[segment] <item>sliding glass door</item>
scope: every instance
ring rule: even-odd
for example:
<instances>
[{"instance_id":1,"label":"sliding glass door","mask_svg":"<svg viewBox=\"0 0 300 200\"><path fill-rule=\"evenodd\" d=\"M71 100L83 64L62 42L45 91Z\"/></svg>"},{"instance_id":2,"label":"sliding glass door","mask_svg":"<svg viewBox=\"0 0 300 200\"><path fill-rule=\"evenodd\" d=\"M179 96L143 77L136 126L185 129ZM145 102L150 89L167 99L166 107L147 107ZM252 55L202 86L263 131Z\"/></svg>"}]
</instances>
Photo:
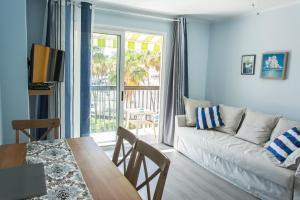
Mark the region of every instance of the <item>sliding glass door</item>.
<instances>
[{"instance_id":1,"label":"sliding glass door","mask_svg":"<svg viewBox=\"0 0 300 200\"><path fill-rule=\"evenodd\" d=\"M149 143L156 143L158 139L159 116L160 106L160 79L162 64L162 58L163 36L158 34L155 34L127 31L125 33L125 54L124 77L124 99L123 103L124 113L124 126L129 129L141 139Z\"/></svg>"},{"instance_id":2,"label":"sliding glass door","mask_svg":"<svg viewBox=\"0 0 300 200\"><path fill-rule=\"evenodd\" d=\"M91 100L90 125L91 135L99 145L109 145L114 143L116 138L116 130L120 123L120 107L121 89L120 84L121 80L120 73L122 65L121 64L121 35L108 32L99 32L93 32L92 52L91 87Z\"/></svg>"},{"instance_id":3,"label":"sliding glass door","mask_svg":"<svg viewBox=\"0 0 300 200\"><path fill-rule=\"evenodd\" d=\"M162 66L163 35L142 33L127 31L106 31L95 29L93 34L92 51L91 102L90 125L91 135L99 145L110 145L115 143L116 137L116 131L118 126L123 126L135 133L137 137L151 143L157 142L158 136L160 101L160 74Z\"/></svg>"}]
</instances>

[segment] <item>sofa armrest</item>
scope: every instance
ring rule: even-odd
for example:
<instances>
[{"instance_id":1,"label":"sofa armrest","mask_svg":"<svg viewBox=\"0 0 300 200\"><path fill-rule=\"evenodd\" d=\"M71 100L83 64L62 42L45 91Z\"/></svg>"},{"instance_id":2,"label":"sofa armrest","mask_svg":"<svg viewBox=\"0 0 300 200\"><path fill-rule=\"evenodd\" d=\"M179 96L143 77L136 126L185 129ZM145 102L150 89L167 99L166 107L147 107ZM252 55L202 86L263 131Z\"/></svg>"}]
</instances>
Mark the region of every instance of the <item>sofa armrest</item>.
<instances>
[{"instance_id":1,"label":"sofa armrest","mask_svg":"<svg viewBox=\"0 0 300 200\"><path fill-rule=\"evenodd\" d=\"M294 189L293 200L297 200L300 199L300 175L298 169L299 171L299 165L298 168L295 174L294 181Z\"/></svg>"},{"instance_id":2,"label":"sofa armrest","mask_svg":"<svg viewBox=\"0 0 300 200\"><path fill-rule=\"evenodd\" d=\"M300 164L297 168L296 173L295 171L294 184L294 191L293 200L297 200L300 199Z\"/></svg>"},{"instance_id":3,"label":"sofa armrest","mask_svg":"<svg viewBox=\"0 0 300 200\"><path fill-rule=\"evenodd\" d=\"M300 178L300 166L299 164L295 172L295 176Z\"/></svg>"},{"instance_id":4,"label":"sofa armrest","mask_svg":"<svg viewBox=\"0 0 300 200\"><path fill-rule=\"evenodd\" d=\"M185 127L186 125L186 116L184 115L176 115L175 118L175 126L178 127Z\"/></svg>"}]
</instances>

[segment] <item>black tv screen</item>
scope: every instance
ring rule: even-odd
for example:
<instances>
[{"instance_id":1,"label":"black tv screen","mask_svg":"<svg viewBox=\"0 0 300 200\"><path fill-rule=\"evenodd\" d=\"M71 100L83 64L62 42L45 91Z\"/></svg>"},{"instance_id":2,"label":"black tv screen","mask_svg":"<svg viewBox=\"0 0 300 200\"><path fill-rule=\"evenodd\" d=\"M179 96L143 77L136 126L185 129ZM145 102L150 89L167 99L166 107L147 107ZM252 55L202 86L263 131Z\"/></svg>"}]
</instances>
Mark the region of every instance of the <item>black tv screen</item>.
<instances>
[{"instance_id":1,"label":"black tv screen","mask_svg":"<svg viewBox=\"0 0 300 200\"><path fill-rule=\"evenodd\" d=\"M43 45L38 44L34 44L32 45L31 54L30 69L29 74L29 79L31 83L38 83L57 82L61 82L63 81L64 73L64 51L52 48L47 47Z\"/></svg>"}]
</instances>

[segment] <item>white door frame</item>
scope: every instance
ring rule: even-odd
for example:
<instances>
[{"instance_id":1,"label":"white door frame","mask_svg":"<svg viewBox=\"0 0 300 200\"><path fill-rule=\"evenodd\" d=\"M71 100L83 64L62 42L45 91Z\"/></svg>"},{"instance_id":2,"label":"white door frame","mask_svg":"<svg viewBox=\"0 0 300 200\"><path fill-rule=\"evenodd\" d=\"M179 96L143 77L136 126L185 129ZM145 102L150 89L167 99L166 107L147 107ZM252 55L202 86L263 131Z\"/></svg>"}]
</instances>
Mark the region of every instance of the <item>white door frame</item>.
<instances>
[{"instance_id":1,"label":"white door frame","mask_svg":"<svg viewBox=\"0 0 300 200\"><path fill-rule=\"evenodd\" d=\"M117 62L117 71L116 69L117 77L117 84L116 82L117 89L116 94L117 92L117 113L119 113L118 117L117 118L117 126L119 126L124 123L123 122L123 113L124 115L123 106L123 100L121 96L123 91L124 91L124 73L122 73L124 69L125 55L124 56L125 48L125 32L123 31L119 31L101 28L97 26L93 27L93 33L105 34L118 36L118 40L117 45L118 49Z\"/></svg>"},{"instance_id":2,"label":"white door frame","mask_svg":"<svg viewBox=\"0 0 300 200\"><path fill-rule=\"evenodd\" d=\"M158 140L160 141L162 140L161 136L161 132L162 126L161 128L163 112L164 100L165 102L164 93L165 93L163 85L166 81L166 77L167 73L166 71L167 65L166 67L167 61L166 63L167 48L166 50L167 43L167 39L168 35L167 32L153 31L154 30L133 28L124 26L116 26L104 24L95 24L93 27L93 32L96 32L110 34L116 34L121 36L121 45L120 50L121 50L120 54L121 56L120 63L120 67L122 67L122 71L124 69L125 59L125 31L134 32L148 34L161 35L163 36L162 53L162 64L160 72L160 89L159 93L160 97L159 116L160 116L159 125L159 131ZM123 120L124 108L123 101L119 101L120 103L120 116L119 123L123 125ZM120 83L120 95L123 90L124 92L124 73L120 73L120 79L122 80Z\"/></svg>"}]
</instances>

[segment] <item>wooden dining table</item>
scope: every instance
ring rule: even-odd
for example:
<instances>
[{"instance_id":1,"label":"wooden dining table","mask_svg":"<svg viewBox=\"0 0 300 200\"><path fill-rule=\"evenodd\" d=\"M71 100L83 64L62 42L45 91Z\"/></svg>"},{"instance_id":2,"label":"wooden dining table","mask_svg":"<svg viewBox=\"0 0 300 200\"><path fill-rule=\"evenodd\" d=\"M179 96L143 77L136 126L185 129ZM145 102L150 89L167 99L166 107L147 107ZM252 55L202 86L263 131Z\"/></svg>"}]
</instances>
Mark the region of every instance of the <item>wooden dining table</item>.
<instances>
[{"instance_id":1,"label":"wooden dining table","mask_svg":"<svg viewBox=\"0 0 300 200\"><path fill-rule=\"evenodd\" d=\"M108 157L102 149L94 142L92 138L88 137L82 137L84 138L68 139L66 140L69 145L88 188L94 200L140 200L141 198L136 190L130 183L126 178L118 169ZM0 145L0 169L3 168L15 167L20 166L25 164L26 160L26 144L10 144L6 145Z\"/></svg>"}]
</instances>

